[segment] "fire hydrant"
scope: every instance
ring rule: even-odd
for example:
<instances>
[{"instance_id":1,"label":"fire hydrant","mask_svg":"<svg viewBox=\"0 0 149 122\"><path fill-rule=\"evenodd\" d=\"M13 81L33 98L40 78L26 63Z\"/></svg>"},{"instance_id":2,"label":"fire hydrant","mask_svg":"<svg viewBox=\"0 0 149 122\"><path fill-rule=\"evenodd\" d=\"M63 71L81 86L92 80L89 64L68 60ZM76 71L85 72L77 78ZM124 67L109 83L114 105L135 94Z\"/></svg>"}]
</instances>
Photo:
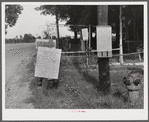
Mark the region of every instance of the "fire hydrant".
<instances>
[{"instance_id":1,"label":"fire hydrant","mask_svg":"<svg viewBox=\"0 0 149 122\"><path fill-rule=\"evenodd\" d=\"M140 91L142 78L142 74L141 73L143 72L137 71L131 71L128 75L128 76L123 78L123 82L125 85L128 91L128 101L131 102L132 105L134 105L137 101L139 98Z\"/></svg>"}]
</instances>

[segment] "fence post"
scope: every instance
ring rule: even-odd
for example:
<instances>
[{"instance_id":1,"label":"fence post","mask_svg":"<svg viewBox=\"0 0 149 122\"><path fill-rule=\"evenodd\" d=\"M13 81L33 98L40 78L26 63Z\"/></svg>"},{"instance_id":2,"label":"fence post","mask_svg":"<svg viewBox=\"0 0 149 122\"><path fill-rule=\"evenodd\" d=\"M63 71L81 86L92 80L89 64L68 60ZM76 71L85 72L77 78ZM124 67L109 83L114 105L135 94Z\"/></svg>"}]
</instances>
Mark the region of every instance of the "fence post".
<instances>
[{"instance_id":1,"label":"fence post","mask_svg":"<svg viewBox=\"0 0 149 122\"><path fill-rule=\"evenodd\" d=\"M91 48L91 26L89 24L89 51Z\"/></svg>"},{"instance_id":2,"label":"fence post","mask_svg":"<svg viewBox=\"0 0 149 122\"><path fill-rule=\"evenodd\" d=\"M87 59L86 64L86 72L88 75L88 39L86 42L86 61Z\"/></svg>"}]
</instances>

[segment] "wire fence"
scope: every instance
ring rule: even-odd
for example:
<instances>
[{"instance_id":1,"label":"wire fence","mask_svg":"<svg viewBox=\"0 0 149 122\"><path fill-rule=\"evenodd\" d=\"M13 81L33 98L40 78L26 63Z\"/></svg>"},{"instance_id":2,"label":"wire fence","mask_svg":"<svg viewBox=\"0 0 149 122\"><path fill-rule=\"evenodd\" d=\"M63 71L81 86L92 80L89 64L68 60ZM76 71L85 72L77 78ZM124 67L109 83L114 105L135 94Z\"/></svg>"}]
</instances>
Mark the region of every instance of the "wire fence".
<instances>
[{"instance_id":1,"label":"wire fence","mask_svg":"<svg viewBox=\"0 0 149 122\"><path fill-rule=\"evenodd\" d=\"M84 51L77 51L73 52L62 52L61 59L61 65L62 67L68 65L73 65L79 67L85 68L85 70L89 70L91 66L92 67L97 68L98 66L98 61L97 52L91 52L88 54ZM144 58L144 53L142 52L134 52L136 53L131 53L120 55L121 54L116 54L109 58L109 64L112 68L112 66L116 66L120 65L124 67L127 66L127 67L130 66L136 66L140 65L143 66ZM124 63L122 64L120 64L120 60L119 62L120 56L123 56Z\"/></svg>"}]
</instances>

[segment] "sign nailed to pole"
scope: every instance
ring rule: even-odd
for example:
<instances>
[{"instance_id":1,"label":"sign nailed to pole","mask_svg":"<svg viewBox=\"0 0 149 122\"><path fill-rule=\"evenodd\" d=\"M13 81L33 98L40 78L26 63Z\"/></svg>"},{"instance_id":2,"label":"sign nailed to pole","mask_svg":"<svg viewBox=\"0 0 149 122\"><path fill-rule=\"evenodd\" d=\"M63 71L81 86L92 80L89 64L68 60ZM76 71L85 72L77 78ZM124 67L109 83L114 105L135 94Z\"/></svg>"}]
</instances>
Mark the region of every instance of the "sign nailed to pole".
<instances>
[{"instance_id":1,"label":"sign nailed to pole","mask_svg":"<svg viewBox=\"0 0 149 122\"><path fill-rule=\"evenodd\" d=\"M84 29L82 29L82 33L83 39L84 41L88 41L88 29L86 28Z\"/></svg>"},{"instance_id":2,"label":"sign nailed to pole","mask_svg":"<svg viewBox=\"0 0 149 122\"><path fill-rule=\"evenodd\" d=\"M37 57L35 69L35 75L33 76L38 77L40 77L52 79L58 79L59 70L60 62L61 53L61 49L57 49L45 47L38 47Z\"/></svg>"},{"instance_id":3,"label":"sign nailed to pole","mask_svg":"<svg viewBox=\"0 0 149 122\"><path fill-rule=\"evenodd\" d=\"M112 57L112 30L111 26L97 26L96 29L97 37L96 35L97 41L97 46L98 54L97 52L99 58L100 57Z\"/></svg>"}]
</instances>

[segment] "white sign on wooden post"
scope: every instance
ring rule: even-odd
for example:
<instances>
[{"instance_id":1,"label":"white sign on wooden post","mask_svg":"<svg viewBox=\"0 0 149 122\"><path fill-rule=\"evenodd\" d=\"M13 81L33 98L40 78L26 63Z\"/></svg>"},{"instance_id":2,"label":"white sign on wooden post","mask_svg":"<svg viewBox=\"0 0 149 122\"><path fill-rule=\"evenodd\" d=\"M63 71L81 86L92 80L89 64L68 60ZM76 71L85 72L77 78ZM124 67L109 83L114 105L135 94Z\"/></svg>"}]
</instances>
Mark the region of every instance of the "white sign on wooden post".
<instances>
[{"instance_id":1,"label":"white sign on wooden post","mask_svg":"<svg viewBox=\"0 0 149 122\"><path fill-rule=\"evenodd\" d=\"M35 69L35 73L34 76L36 77L40 77L52 79L58 79L59 71L60 61L61 53L61 49L57 49L44 47L38 47L37 57Z\"/></svg>"},{"instance_id":2,"label":"white sign on wooden post","mask_svg":"<svg viewBox=\"0 0 149 122\"><path fill-rule=\"evenodd\" d=\"M56 40L50 39L51 40L47 39L36 39L35 45L37 50L39 46L42 47L47 47L54 48L52 47L56 48Z\"/></svg>"},{"instance_id":3,"label":"white sign on wooden post","mask_svg":"<svg viewBox=\"0 0 149 122\"><path fill-rule=\"evenodd\" d=\"M36 49L38 49L39 46L45 47L49 47L49 39L36 39L35 44Z\"/></svg>"},{"instance_id":4,"label":"white sign on wooden post","mask_svg":"<svg viewBox=\"0 0 149 122\"><path fill-rule=\"evenodd\" d=\"M111 26L98 26L96 27L96 31L97 35L96 33L97 43L97 49L99 52L98 53L98 57L112 57L112 33Z\"/></svg>"},{"instance_id":5,"label":"white sign on wooden post","mask_svg":"<svg viewBox=\"0 0 149 122\"><path fill-rule=\"evenodd\" d=\"M82 32L83 40L86 41L88 40L88 29L86 28L81 30L83 31Z\"/></svg>"}]
</instances>

